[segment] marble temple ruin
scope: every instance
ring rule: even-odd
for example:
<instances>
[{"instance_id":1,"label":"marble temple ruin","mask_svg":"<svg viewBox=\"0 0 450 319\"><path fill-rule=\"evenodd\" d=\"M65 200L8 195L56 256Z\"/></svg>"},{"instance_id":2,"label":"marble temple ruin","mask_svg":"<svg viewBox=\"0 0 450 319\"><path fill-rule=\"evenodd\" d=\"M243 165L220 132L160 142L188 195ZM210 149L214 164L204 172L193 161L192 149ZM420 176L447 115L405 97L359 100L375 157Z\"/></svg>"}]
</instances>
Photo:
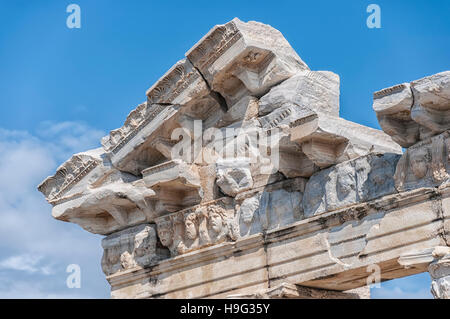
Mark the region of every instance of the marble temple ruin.
<instances>
[{"instance_id":1,"label":"marble temple ruin","mask_svg":"<svg viewBox=\"0 0 450 319\"><path fill-rule=\"evenodd\" d=\"M104 235L102 268L111 287L111 298L369 298L368 285L376 281L384 281L429 271L432 281L431 291L436 298L450 298L450 70L374 92L373 106L383 131L356 124L339 117L340 78L331 71L311 71L278 30L258 22L242 22L237 18L225 24L215 26L146 92L146 100L129 114L123 125L102 139L100 148L73 155L37 187L53 207L52 214L56 219L77 224L89 232Z\"/></svg>"}]
</instances>

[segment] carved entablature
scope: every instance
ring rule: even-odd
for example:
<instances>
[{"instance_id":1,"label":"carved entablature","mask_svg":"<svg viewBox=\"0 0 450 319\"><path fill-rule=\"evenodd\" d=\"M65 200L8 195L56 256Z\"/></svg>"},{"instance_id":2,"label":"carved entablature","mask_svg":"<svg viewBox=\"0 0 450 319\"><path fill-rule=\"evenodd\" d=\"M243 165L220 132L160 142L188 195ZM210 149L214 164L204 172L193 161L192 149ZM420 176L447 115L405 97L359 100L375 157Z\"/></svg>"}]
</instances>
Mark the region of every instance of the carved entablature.
<instances>
[{"instance_id":1,"label":"carved entablature","mask_svg":"<svg viewBox=\"0 0 450 319\"><path fill-rule=\"evenodd\" d=\"M178 62L159 80L147 91L148 103L151 104L173 104L186 105L192 100L210 93L207 85L201 77L200 73L196 70L188 60L185 59Z\"/></svg>"},{"instance_id":2,"label":"carved entablature","mask_svg":"<svg viewBox=\"0 0 450 319\"><path fill-rule=\"evenodd\" d=\"M127 227L139 224L145 222L152 222L155 216L155 207L151 199L156 196L154 191L144 186L142 180L133 182L122 178L97 187L89 188L81 195L54 206L52 210L53 217L60 220L76 223L86 230L93 233L105 235L110 234L115 231L119 231Z\"/></svg>"},{"instance_id":3,"label":"carved entablature","mask_svg":"<svg viewBox=\"0 0 450 319\"><path fill-rule=\"evenodd\" d=\"M245 23L236 18L229 23L216 26L191 49L185 54L192 63L203 75L213 90L218 92L226 99L228 104L232 105L245 95L251 95L260 96L268 91L270 87L279 83L299 71L309 69L290 46L280 32L267 25L255 22Z\"/></svg>"},{"instance_id":4,"label":"carved entablature","mask_svg":"<svg viewBox=\"0 0 450 319\"><path fill-rule=\"evenodd\" d=\"M436 187L449 180L450 166L449 160L450 150L450 131L446 132L419 142L406 150L397 165L395 176L395 183L398 191L405 191L422 187Z\"/></svg>"},{"instance_id":5,"label":"carved entablature","mask_svg":"<svg viewBox=\"0 0 450 319\"><path fill-rule=\"evenodd\" d=\"M174 212L185 208L191 206L199 204L203 196L203 192L199 175L198 170L195 165L190 165L179 159L175 159L143 170L143 180L146 186L150 188L156 192L155 200L158 202L156 208L156 214L159 215L169 212Z\"/></svg>"},{"instance_id":6,"label":"carved entablature","mask_svg":"<svg viewBox=\"0 0 450 319\"><path fill-rule=\"evenodd\" d=\"M102 144L105 150L113 154L117 154L120 150L148 124L155 119L158 114L164 110L168 106L161 104L150 104L146 102L141 104L129 114L124 124L121 128L111 131L109 136L102 139Z\"/></svg>"},{"instance_id":7,"label":"carved entablature","mask_svg":"<svg viewBox=\"0 0 450 319\"><path fill-rule=\"evenodd\" d=\"M404 147L408 147L413 145L419 141L438 134L450 129L450 71L446 71L417 80L410 83L405 83L393 86L374 93L374 98L373 107L377 115L380 125L385 132L392 137L394 141Z\"/></svg>"},{"instance_id":8,"label":"carved entablature","mask_svg":"<svg viewBox=\"0 0 450 319\"><path fill-rule=\"evenodd\" d=\"M157 218L156 220L158 236L162 244L170 250L172 256L176 256L182 254L212 245L216 245L228 241L234 241L239 235L238 227L236 221L233 200L230 198L224 198L208 203L196 206L168 215Z\"/></svg>"},{"instance_id":9,"label":"carved entablature","mask_svg":"<svg viewBox=\"0 0 450 319\"><path fill-rule=\"evenodd\" d=\"M307 217L334 210L355 204L369 201L382 196L396 193L393 176L395 171L396 163L399 161L400 155L386 153L388 154L372 154L348 161L318 172L308 180L302 202L305 215Z\"/></svg>"},{"instance_id":10,"label":"carved entablature","mask_svg":"<svg viewBox=\"0 0 450 319\"><path fill-rule=\"evenodd\" d=\"M103 161L101 152L97 149L90 152L82 153L74 155L59 167L54 175L47 178L38 186L38 190L46 196L47 201L53 205L55 205L63 201L67 198L74 195L72 193L79 193L83 191L83 189L77 189L71 192L79 182L93 171L96 167L101 166ZM91 174L91 180L96 177Z\"/></svg>"},{"instance_id":11,"label":"carved entablature","mask_svg":"<svg viewBox=\"0 0 450 319\"><path fill-rule=\"evenodd\" d=\"M159 261L168 257L168 251L161 246L157 239L156 232L154 224L141 224L141 225L126 229L106 237L102 241L102 246L104 250L102 261L102 271L108 276L126 270L138 268L144 268L156 263Z\"/></svg>"},{"instance_id":12,"label":"carved entablature","mask_svg":"<svg viewBox=\"0 0 450 319\"><path fill-rule=\"evenodd\" d=\"M150 104L169 104L182 106L182 113L187 114L194 118L206 121L206 124L213 124L226 108L222 104L216 92L212 92L200 73L187 59L180 60L156 82L147 92L147 102Z\"/></svg>"},{"instance_id":13,"label":"carved entablature","mask_svg":"<svg viewBox=\"0 0 450 319\"><path fill-rule=\"evenodd\" d=\"M300 116L294 121L290 123L290 139L301 145L303 153L316 165L321 168L326 168L333 165L374 152L381 153L387 152L390 153L401 154L401 148L387 135L381 131L360 125L341 118L324 114L318 114L316 115L305 112L304 116Z\"/></svg>"},{"instance_id":14,"label":"carved entablature","mask_svg":"<svg viewBox=\"0 0 450 319\"><path fill-rule=\"evenodd\" d=\"M236 204L237 220L239 223L239 228L240 236L243 237L279 228L293 223L300 220L304 217L303 213L302 200L307 180L303 178L295 178L275 183L267 186L256 188L238 195L235 200Z\"/></svg>"}]
</instances>

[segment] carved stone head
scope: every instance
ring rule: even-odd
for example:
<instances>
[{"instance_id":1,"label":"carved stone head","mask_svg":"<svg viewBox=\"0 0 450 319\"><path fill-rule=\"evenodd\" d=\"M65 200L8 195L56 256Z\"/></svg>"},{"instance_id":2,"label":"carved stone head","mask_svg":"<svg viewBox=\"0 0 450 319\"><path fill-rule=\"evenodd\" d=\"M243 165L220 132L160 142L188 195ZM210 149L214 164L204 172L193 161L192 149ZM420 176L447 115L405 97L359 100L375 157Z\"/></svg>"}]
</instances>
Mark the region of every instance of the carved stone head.
<instances>
[{"instance_id":1,"label":"carved stone head","mask_svg":"<svg viewBox=\"0 0 450 319\"><path fill-rule=\"evenodd\" d=\"M171 221L165 220L166 221L162 221L157 224L157 230L158 236L163 246L167 247L171 246L173 242L173 238L174 234L172 222Z\"/></svg>"},{"instance_id":2,"label":"carved stone head","mask_svg":"<svg viewBox=\"0 0 450 319\"><path fill-rule=\"evenodd\" d=\"M249 198L248 198L244 200L244 201L240 207L240 218L244 223L249 224L251 223L254 217L255 212L258 210L259 205L259 201L257 196Z\"/></svg>"},{"instance_id":3,"label":"carved stone head","mask_svg":"<svg viewBox=\"0 0 450 319\"><path fill-rule=\"evenodd\" d=\"M185 219L185 233L188 239L189 239L193 240L197 238L198 234L198 221L197 214L195 213L190 213Z\"/></svg>"},{"instance_id":4,"label":"carved stone head","mask_svg":"<svg viewBox=\"0 0 450 319\"><path fill-rule=\"evenodd\" d=\"M218 234L221 233L225 225L225 209L221 207L216 205L211 205L213 206L208 207L208 213L209 223L211 228L214 232Z\"/></svg>"}]
</instances>

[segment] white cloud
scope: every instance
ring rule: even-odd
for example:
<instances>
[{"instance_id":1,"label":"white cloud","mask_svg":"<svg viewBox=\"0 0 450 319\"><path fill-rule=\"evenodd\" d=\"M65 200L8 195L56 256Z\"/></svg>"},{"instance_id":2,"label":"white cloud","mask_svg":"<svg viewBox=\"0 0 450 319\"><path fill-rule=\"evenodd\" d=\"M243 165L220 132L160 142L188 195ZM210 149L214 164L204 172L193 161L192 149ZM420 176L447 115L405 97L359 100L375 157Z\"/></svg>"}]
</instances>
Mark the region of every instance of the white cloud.
<instances>
[{"instance_id":1,"label":"white cloud","mask_svg":"<svg viewBox=\"0 0 450 319\"><path fill-rule=\"evenodd\" d=\"M387 288L371 289L372 299L428 299L432 298L429 288L422 288L412 291L408 291L398 286L394 286L396 287Z\"/></svg>"},{"instance_id":2,"label":"white cloud","mask_svg":"<svg viewBox=\"0 0 450 319\"><path fill-rule=\"evenodd\" d=\"M51 206L45 202L44 196L37 191L37 185L49 175L53 174L56 168L73 154L100 146L99 141L105 132L91 128L83 123L71 122L55 123L47 122L41 124L37 134L23 131L0 130L0 297L17 298L35 298L105 297L109 294L108 286L100 268L101 252L100 237L86 232L76 225L54 220L51 216ZM70 289L66 287L66 266L74 263L82 266L82 289Z\"/></svg>"},{"instance_id":3,"label":"white cloud","mask_svg":"<svg viewBox=\"0 0 450 319\"><path fill-rule=\"evenodd\" d=\"M44 275L51 275L53 272L51 265L42 265L42 256L24 254L22 255L12 256L1 261L0 262L0 270L3 269L9 270L24 271L28 273L34 273L38 272Z\"/></svg>"}]
</instances>

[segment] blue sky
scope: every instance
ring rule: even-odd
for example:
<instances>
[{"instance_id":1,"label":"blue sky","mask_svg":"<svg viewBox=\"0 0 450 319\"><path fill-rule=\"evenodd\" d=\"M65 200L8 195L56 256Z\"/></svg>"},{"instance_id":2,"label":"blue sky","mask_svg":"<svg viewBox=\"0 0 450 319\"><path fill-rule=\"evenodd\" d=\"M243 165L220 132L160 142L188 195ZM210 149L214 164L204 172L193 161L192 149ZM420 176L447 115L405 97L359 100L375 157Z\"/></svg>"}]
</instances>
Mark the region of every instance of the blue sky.
<instances>
[{"instance_id":1,"label":"blue sky","mask_svg":"<svg viewBox=\"0 0 450 319\"><path fill-rule=\"evenodd\" d=\"M145 99L145 91L215 24L222 24L238 16L242 21L257 20L279 29L312 70L329 70L341 75L341 117L372 127L379 128L372 106L372 92L386 87L450 69L450 1L387 1L383 0L361 1L282 1L211 1L39 0L0 0L0 218L0 297L22 296L27 297L109 297L109 288L100 268L100 237L85 232L77 226L53 220L50 215L50 207L36 190L36 185L72 153L98 146L99 139L110 130L121 126L129 112ZM428 273L387 283L372 291L375 297L430 297ZM82 289L67 289L65 267L73 262L82 267ZM71 2L81 6L82 29L67 29L66 24L66 8ZM370 29L366 27L367 7L371 2L381 6L381 29Z\"/></svg>"}]
</instances>

